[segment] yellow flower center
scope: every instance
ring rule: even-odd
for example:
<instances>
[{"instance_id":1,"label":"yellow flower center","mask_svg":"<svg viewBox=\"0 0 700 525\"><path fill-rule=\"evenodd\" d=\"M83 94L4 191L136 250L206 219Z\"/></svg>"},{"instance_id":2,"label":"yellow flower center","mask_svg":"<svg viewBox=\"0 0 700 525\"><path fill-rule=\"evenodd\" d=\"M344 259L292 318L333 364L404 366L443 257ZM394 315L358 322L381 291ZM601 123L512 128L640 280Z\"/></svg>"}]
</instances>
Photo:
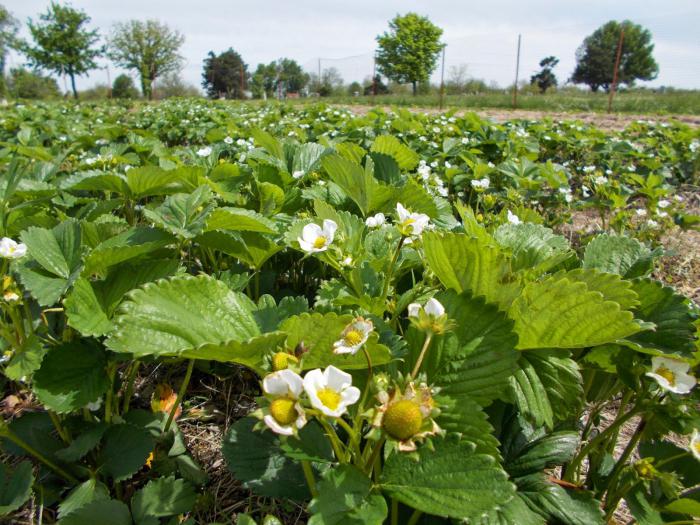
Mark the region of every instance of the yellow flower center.
<instances>
[{"instance_id":1,"label":"yellow flower center","mask_svg":"<svg viewBox=\"0 0 700 525\"><path fill-rule=\"evenodd\" d=\"M317 395L322 404L331 410L336 410L340 403L341 399L341 395L336 391L330 388L326 387L318 390Z\"/></svg>"},{"instance_id":2,"label":"yellow flower center","mask_svg":"<svg viewBox=\"0 0 700 525\"><path fill-rule=\"evenodd\" d=\"M314 241L313 246L318 249L323 247L326 245L327 239L325 236L318 236Z\"/></svg>"},{"instance_id":3,"label":"yellow flower center","mask_svg":"<svg viewBox=\"0 0 700 525\"><path fill-rule=\"evenodd\" d=\"M693 443L692 446L696 454L700 454L700 442L695 442L697 443Z\"/></svg>"},{"instance_id":4,"label":"yellow flower center","mask_svg":"<svg viewBox=\"0 0 700 525\"><path fill-rule=\"evenodd\" d=\"M292 356L285 352L278 352L273 355L272 360L272 365L273 371L277 371L287 369L289 365L289 361Z\"/></svg>"},{"instance_id":5,"label":"yellow flower center","mask_svg":"<svg viewBox=\"0 0 700 525\"><path fill-rule=\"evenodd\" d=\"M670 386L675 386L676 382L676 378L675 373L671 370L664 366L661 366L654 372L658 375L662 377L667 380Z\"/></svg>"},{"instance_id":6,"label":"yellow flower center","mask_svg":"<svg viewBox=\"0 0 700 525\"><path fill-rule=\"evenodd\" d=\"M345 343L349 346L355 346L361 343L363 339L364 333L357 329L353 329L348 331L345 335L344 340L345 338Z\"/></svg>"},{"instance_id":7,"label":"yellow flower center","mask_svg":"<svg viewBox=\"0 0 700 525\"><path fill-rule=\"evenodd\" d=\"M295 400L288 398L279 398L272 401L270 408L270 413L279 424L285 426L290 425L297 419L298 415L295 405Z\"/></svg>"},{"instance_id":8,"label":"yellow flower center","mask_svg":"<svg viewBox=\"0 0 700 525\"><path fill-rule=\"evenodd\" d=\"M401 441L406 440L418 433L423 423L423 417L419 405L413 401L405 399L389 405L384 415L382 422L383 429L391 436Z\"/></svg>"}]
</instances>

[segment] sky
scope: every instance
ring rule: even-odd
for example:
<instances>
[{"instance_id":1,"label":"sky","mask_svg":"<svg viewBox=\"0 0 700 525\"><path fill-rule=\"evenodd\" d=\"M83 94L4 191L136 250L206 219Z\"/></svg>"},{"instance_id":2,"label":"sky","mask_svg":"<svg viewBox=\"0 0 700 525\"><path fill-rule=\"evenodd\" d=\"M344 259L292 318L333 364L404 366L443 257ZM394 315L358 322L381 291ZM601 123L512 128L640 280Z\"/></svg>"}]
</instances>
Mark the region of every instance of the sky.
<instances>
[{"instance_id":1,"label":"sky","mask_svg":"<svg viewBox=\"0 0 700 525\"><path fill-rule=\"evenodd\" d=\"M575 52L585 37L607 21L629 19L650 29L655 45L654 55L661 70L657 79L639 85L700 89L700 0L491 0L487 1L447 0L353 0L349 1L315 0L277 0L255 1L224 0L73 0L70 5L84 10L92 19L91 26L106 36L114 23L131 19L157 19L182 33L186 39L181 51L185 59L182 77L186 82L200 87L203 61L209 51L220 52L232 47L241 54L251 70L260 62L268 63L280 57L293 58L310 72L316 72L321 58L321 68L337 67L346 83L371 76L376 36L387 30L389 20L397 14L412 11L427 16L444 31L442 40L447 44L445 52L445 79L455 67L466 66L467 76L503 86L512 85L515 73L518 34L522 35L519 80L525 80L538 70L538 63L545 56L554 55L561 60L555 71L561 83L570 77L575 65ZM26 20L45 11L49 0L0 0L22 24L21 35L27 37ZM121 71L106 60L101 60L102 68L78 79L78 88L82 89L114 79ZM14 54L9 57L9 67L24 64L24 57ZM439 65L432 78L439 82Z\"/></svg>"}]
</instances>

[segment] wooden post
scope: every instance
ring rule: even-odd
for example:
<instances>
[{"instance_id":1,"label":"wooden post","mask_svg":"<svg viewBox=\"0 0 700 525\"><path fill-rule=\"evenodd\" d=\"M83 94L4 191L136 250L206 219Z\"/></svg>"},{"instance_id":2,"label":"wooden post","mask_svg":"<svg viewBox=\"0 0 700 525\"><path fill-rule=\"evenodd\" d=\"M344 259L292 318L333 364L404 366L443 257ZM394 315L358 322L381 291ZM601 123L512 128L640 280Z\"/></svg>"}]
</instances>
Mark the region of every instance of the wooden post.
<instances>
[{"instance_id":1,"label":"wooden post","mask_svg":"<svg viewBox=\"0 0 700 525\"><path fill-rule=\"evenodd\" d=\"M244 66L241 58L240 73L240 90L239 97L241 100L245 98L244 93Z\"/></svg>"},{"instance_id":2,"label":"wooden post","mask_svg":"<svg viewBox=\"0 0 700 525\"><path fill-rule=\"evenodd\" d=\"M610 89L607 112L611 114L612 108L612 104L618 78L618 73L624 36L624 27L621 27L620 37L619 38L616 56L613 73L613 78L612 83Z\"/></svg>"},{"instance_id":3,"label":"wooden post","mask_svg":"<svg viewBox=\"0 0 700 525\"><path fill-rule=\"evenodd\" d=\"M113 94L112 91L112 85L110 77L109 65L105 66L107 78L108 90L108 98L111 99Z\"/></svg>"},{"instance_id":4,"label":"wooden post","mask_svg":"<svg viewBox=\"0 0 700 525\"><path fill-rule=\"evenodd\" d=\"M373 59L373 64L372 85L372 102L374 105L374 99L376 95L376 54Z\"/></svg>"},{"instance_id":5,"label":"wooden post","mask_svg":"<svg viewBox=\"0 0 700 525\"><path fill-rule=\"evenodd\" d=\"M321 59L319 56L318 61L318 74L317 83L318 81L317 88L317 94L320 98L321 92L320 94L321 88Z\"/></svg>"},{"instance_id":6,"label":"wooden post","mask_svg":"<svg viewBox=\"0 0 700 525\"><path fill-rule=\"evenodd\" d=\"M516 65L515 80L513 90L513 100L512 104L513 110L517 108L518 79L519 75L519 66L521 43L521 35L519 33L518 39Z\"/></svg>"},{"instance_id":7,"label":"wooden post","mask_svg":"<svg viewBox=\"0 0 700 525\"><path fill-rule=\"evenodd\" d=\"M443 103L445 86L444 82L445 60L445 47L444 45L442 52L441 78L439 97L439 109L442 110L443 108Z\"/></svg>"}]
</instances>

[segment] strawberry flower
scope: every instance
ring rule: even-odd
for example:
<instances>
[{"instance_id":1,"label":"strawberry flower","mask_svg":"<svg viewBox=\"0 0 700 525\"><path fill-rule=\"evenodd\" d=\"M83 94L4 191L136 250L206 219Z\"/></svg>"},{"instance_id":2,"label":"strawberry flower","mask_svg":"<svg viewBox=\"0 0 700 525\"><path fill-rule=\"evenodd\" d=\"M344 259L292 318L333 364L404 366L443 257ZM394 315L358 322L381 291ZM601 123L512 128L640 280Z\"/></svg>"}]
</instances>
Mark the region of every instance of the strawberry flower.
<instances>
[{"instance_id":1,"label":"strawberry flower","mask_svg":"<svg viewBox=\"0 0 700 525\"><path fill-rule=\"evenodd\" d=\"M327 416L336 418L340 417L347 411L347 407L357 402L360 397L360 390L352 385L352 376L330 364L325 370L315 369L308 372L303 380L303 387L312 406Z\"/></svg>"}]
</instances>

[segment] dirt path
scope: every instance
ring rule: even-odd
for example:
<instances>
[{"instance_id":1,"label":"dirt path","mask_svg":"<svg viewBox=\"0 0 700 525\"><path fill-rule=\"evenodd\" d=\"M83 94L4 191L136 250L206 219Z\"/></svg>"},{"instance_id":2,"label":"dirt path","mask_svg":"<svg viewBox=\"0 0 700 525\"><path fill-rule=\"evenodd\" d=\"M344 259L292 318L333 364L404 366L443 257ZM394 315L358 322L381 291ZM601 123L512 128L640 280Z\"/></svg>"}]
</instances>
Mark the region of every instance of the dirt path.
<instances>
[{"instance_id":1,"label":"dirt path","mask_svg":"<svg viewBox=\"0 0 700 525\"><path fill-rule=\"evenodd\" d=\"M487 118L499 123L511 120L523 119L536 120L545 118L553 120L578 120L590 125L606 130L621 130L627 127L630 123L640 120L662 122L677 121L695 127L700 127L700 115L674 115L662 116L658 115L617 113L610 114L591 112L584 113L576 112L556 112L525 110L491 109L469 108L457 110L456 114L460 116L469 113L475 113L480 116ZM455 108L449 108L442 110L435 108L416 108L407 106L403 108L415 113L438 114ZM339 105L344 108L361 115L365 114L371 110L374 106L354 105ZM391 106L379 106L382 110L387 111L391 110Z\"/></svg>"}]
</instances>

